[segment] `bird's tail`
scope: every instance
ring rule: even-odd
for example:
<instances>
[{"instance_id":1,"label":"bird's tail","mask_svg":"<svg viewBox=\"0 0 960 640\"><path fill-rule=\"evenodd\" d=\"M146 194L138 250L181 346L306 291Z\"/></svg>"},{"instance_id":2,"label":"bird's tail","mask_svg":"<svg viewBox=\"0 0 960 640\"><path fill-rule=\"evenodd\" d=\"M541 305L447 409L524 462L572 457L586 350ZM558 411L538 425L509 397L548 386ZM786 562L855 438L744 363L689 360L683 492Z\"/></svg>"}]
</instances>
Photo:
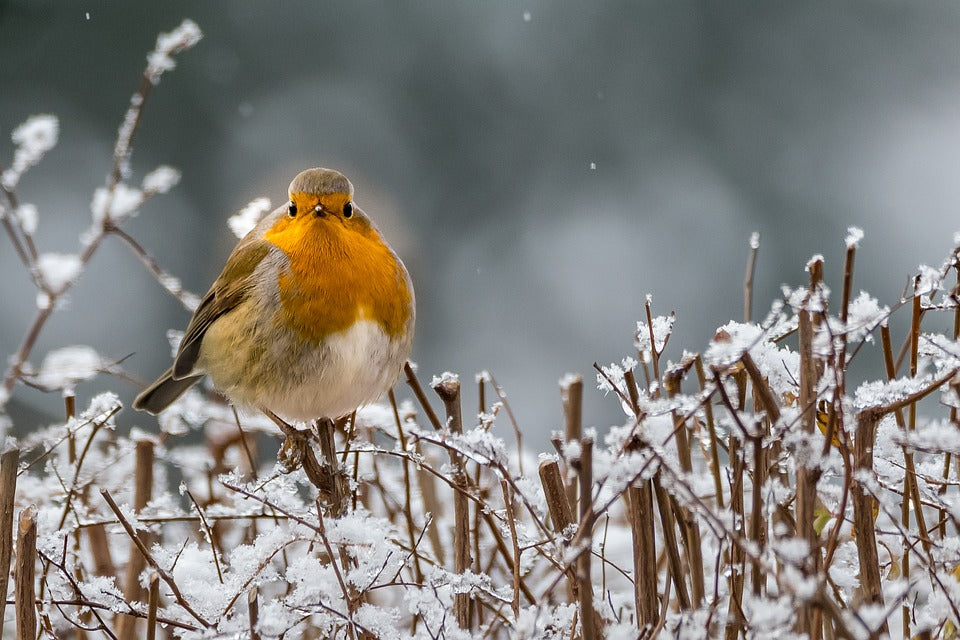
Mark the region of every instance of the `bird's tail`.
<instances>
[{"instance_id":1,"label":"bird's tail","mask_svg":"<svg viewBox=\"0 0 960 640\"><path fill-rule=\"evenodd\" d=\"M137 396L133 403L134 408L156 415L165 409L201 378L203 374L177 379L173 378L173 371L171 367L162 375Z\"/></svg>"}]
</instances>

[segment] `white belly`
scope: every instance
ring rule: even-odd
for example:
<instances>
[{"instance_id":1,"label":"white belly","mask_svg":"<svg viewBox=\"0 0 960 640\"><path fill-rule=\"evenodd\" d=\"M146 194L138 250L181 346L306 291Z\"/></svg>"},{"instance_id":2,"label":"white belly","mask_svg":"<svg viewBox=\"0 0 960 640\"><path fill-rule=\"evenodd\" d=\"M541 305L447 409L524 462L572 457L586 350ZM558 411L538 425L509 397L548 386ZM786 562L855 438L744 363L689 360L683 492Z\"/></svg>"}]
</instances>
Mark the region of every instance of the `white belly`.
<instances>
[{"instance_id":1,"label":"white belly","mask_svg":"<svg viewBox=\"0 0 960 640\"><path fill-rule=\"evenodd\" d=\"M314 371L315 375L308 375L289 387L283 386L266 395L264 405L283 417L304 421L321 417L335 418L348 414L361 406L375 401L395 383L410 352L409 341L391 339L375 321L360 320L347 330L328 336L321 347L315 350L305 358L306 369Z\"/></svg>"},{"instance_id":2,"label":"white belly","mask_svg":"<svg viewBox=\"0 0 960 640\"><path fill-rule=\"evenodd\" d=\"M237 326L227 327L222 318L213 324L204 339L201 354L201 363L217 388L240 408L260 410L268 409L288 420L306 421L323 417L337 418L377 399L395 383L410 352L412 336L390 338L378 322L358 319L349 329L329 335L319 344L305 346L300 337L295 345L290 336L278 339L273 331L268 341L264 332L252 330L246 333L257 346L249 350L232 339Z\"/></svg>"}]
</instances>

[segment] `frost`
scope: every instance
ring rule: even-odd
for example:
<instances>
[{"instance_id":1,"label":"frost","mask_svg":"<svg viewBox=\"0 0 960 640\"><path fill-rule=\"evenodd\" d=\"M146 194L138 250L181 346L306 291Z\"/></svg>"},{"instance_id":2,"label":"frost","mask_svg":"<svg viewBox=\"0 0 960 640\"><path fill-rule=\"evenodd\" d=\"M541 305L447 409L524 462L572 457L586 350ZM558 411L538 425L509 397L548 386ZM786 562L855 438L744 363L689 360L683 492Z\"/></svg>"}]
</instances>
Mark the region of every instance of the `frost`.
<instances>
[{"instance_id":1,"label":"frost","mask_svg":"<svg viewBox=\"0 0 960 640\"><path fill-rule=\"evenodd\" d=\"M657 354L662 352L671 333L675 320L675 313L668 316L657 316L652 319L653 337L653 344ZM635 346L639 352L646 352L650 351L651 342L650 339L650 325L642 321L638 321L637 326Z\"/></svg>"},{"instance_id":2,"label":"frost","mask_svg":"<svg viewBox=\"0 0 960 640\"><path fill-rule=\"evenodd\" d=\"M459 383L459 376L451 372L448 371L443 373L439 376L434 376L431 381L430 386L435 387L445 384L452 383Z\"/></svg>"},{"instance_id":3,"label":"frost","mask_svg":"<svg viewBox=\"0 0 960 640\"><path fill-rule=\"evenodd\" d=\"M80 416L85 419L95 419L114 412L121 408L122 404L116 394L109 392L98 394L98 395L91 399L87 409Z\"/></svg>"},{"instance_id":4,"label":"frost","mask_svg":"<svg viewBox=\"0 0 960 640\"><path fill-rule=\"evenodd\" d=\"M177 185L181 177L180 171L172 167L165 165L161 165L145 176L142 182L142 188L145 193L166 193L175 186Z\"/></svg>"},{"instance_id":5,"label":"frost","mask_svg":"<svg viewBox=\"0 0 960 640\"><path fill-rule=\"evenodd\" d=\"M930 377L923 376L915 378L899 378L889 381L873 381L864 383L858 387L855 393L855 403L858 409L874 406L881 406L899 401L927 387L931 381Z\"/></svg>"},{"instance_id":6,"label":"frost","mask_svg":"<svg viewBox=\"0 0 960 640\"><path fill-rule=\"evenodd\" d=\"M940 270L927 265L921 264L918 268L919 274L916 287L916 292L923 296L931 296L939 290L942 284L943 274Z\"/></svg>"},{"instance_id":7,"label":"frost","mask_svg":"<svg viewBox=\"0 0 960 640\"><path fill-rule=\"evenodd\" d=\"M612 363L608 366L601 367L602 374L596 374L597 388L605 393L618 389L622 389L625 382L624 376L627 371L631 371L638 365L637 361L630 357L622 359L621 364ZM628 415L632 415L632 408L622 402L622 409Z\"/></svg>"},{"instance_id":8,"label":"frost","mask_svg":"<svg viewBox=\"0 0 960 640\"><path fill-rule=\"evenodd\" d=\"M80 345L65 347L52 351L45 356L37 373L31 379L39 386L49 389L71 389L76 383L90 379L109 366L93 348L86 346Z\"/></svg>"},{"instance_id":9,"label":"frost","mask_svg":"<svg viewBox=\"0 0 960 640\"><path fill-rule=\"evenodd\" d=\"M34 115L17 127L11 134L11 139L17 147L10 167L4 171L1 177L3 186L7 189L14 189L25 171L39 162L45 153L51 149L57 144L59 131L59 123L57 117L49 114Z\"/></svg>"},{"instance_id":10,"label":"frost","mask_svg":"<svg viewBox=\"0 0 960 640\"><path fill-rule=\"evenodd\" d=\"M36 232L38 224L38 211L35 205L28 203L21 203L14 214L20 227L26 235L32 235Z\"/></svg>"},{"instance_id":11,"label":"frost","mask_svg":"<svg viewBox=\"0 0 960 640\"><path fill-rule=\"evenodd\" d=\"M558 384L562 389L566 389L575 384L582 382L582 376L578 374L574 373L567 373L559 379Z\"/></svg>"},{"instance_id":12,"label":"frost","mask_svg":"<svg viewBox=\"0 0 960 640\"><path fill-rule=\"evenodd\" d=\"M37 271L46 288L50 291L56 293L61 291L78 277L83 266L80 257L74 254L44 253L37 257Z\"/></svg>"},{"instance_id":13,"label":"frost","mask_svg":"<svg viewBox=\"0 0 960 640\"><path fill-rule=\"evenodd\" d=\"M852 226L847 228L847 235L845 241L847 249L857 248L864 235L863 230L858 227Z\"/></svg>"},{"instance_id":14,"label":"frost","mask_svg":"<svg viewBox=\"0 0 960 640\"><path fill-rule=\"evenodd\" d=\"M802 567L809 556L809 544L806 539L798 538L789 538L776 541L773 546L777 555L787 562L797 567Z\"/></svg>"},{"instance_id":15,"label":"frost","mask_svg":"<svg viewBox=\"0 0 960 640\"><path fill-rule=\"evenodd\" d=\"M890 313L889 307L879 305L878 301L866 292L861 291L856 299L850 302L848 309L847 336L848 343L856 343L863 339L870 341L872 332L886 320Z\"/></svg>"},{"instance_id":16,"label":"frost","mask_svg":"<svg viewBox=\"0 0 960 640\"><path fill-rule=\"evenodd\" d=\"M148 63L145 74L152 84L157 84L162 74L175 68L175 62L172 55L196 45L202 37L202 32L196 23L186 18L179 26L169 33L163 33L158 36L155 48L147 57Z\"/></svg>"},{"instance_id":17,"label":"frost","mask_svg":"<svg viewBox=\"0 0 960 640\"><path fill-rule=\"evenodd\" d=\"M948 421L937 421L928 423L913 431L895 433L893 438L896 443L904 445L913 450L931 453L949 453L953 455L960 455L960 429Z\"/></svg>"},{"instance_id":18,"label":"frost","mask_svg":"<svg viewBox=\"0 0 960 640\"><path fill-rule=\"evenodd\" d=\"M859 617L871 632L875 632L879 630L881 626L886 620L887 612L886 607L881 604L875 604L867 603L860 606L858 610Z\"/></svg>"},{"instance_id":19,"label":"frost","mask_svg":"<svg viewBox=\"0 0 960 640\"><path fill-rule=\"evenodd\" d=\"M270 210L271 206L270 200L264 197L260 197L253 200L239 211L228 219L228 225L232 233L238 238L242 238L253 229L262 217Z\"/></svg>"},{"instance_id":20,"label":"frost","mask_svg":"<svg viewBox=\"0 0 960 640\"><path fill-rule=\"evenodd\" d=\"M121 182L116 185L112 192L107 187L100 187L95 190L91 206L94 222L100 224L109 221L115 224L119 224L135 214L144 201L144 193L140 190Z\"/></svg>"}]
</instances>

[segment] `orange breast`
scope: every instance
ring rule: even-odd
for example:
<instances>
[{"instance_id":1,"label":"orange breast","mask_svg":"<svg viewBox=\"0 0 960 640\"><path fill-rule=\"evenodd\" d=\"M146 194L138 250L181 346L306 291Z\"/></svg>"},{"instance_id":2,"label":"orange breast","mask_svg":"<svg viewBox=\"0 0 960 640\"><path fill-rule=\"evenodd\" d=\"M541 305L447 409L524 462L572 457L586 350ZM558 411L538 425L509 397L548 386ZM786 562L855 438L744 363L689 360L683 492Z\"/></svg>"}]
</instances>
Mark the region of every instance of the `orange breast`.
<instances>
[{"instance_id":1,"label":"orange breast","mask_svg":"<svg viewBox=\"0 0 960 640\"><path fill-rule=\"evenodd\" d=\"M411 310L411 295L403 267L375 230L359 220L350 221L350 226L337 218L307 215L299 219L281 221L263 237L285 252L289 260L289 271L281 274L278 281L281 306L275 322L295 330L307 340L319 341L331 334L348 328L359 319L376 320L392 338L401 335L406 329Z\"/></svg>"}]
</instances>

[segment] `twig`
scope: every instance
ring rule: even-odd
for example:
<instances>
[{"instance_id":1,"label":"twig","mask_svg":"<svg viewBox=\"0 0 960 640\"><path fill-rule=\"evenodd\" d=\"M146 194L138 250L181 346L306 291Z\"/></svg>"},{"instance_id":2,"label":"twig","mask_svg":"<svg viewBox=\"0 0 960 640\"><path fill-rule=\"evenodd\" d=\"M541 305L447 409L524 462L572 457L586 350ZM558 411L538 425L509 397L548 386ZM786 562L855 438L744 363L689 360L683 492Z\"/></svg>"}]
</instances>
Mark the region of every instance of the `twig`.
<instances>
[{"instance_id":1,"label":"twig","mask_svg":"<svg viewBox=\"0 0 960 640\"><path fill-rule=\"evenodd\" d=\"M404 507L403 512L411 545L414 549L416 546L416 535L412 512L412 482L408 461L405 457L401 462L404 478ZM407 452L407 440L403 430L402 423L400 418L395 395L393 389L389 389L388 395L398 433L401 449ZM418 554L414 554L414 561L415 578L418 583L424 580Z\"/></svg>"},{"instance_id":2,"label":"twig","mask_svg":"<svg viewBox=\"0 0 960 640\"><path fill-rule=\"evenodd\" d=\"M410 363L406 362L404 365L404 370L406 377L406 381L411 388L433 427L438 431L442 430L442 426L437 416L425 395L422 387Z\"/></svg>"},{"instance_id":3,"label":"twig","mask_svg":"<svg viewBox=\"0 0 960 640\"><path fill-rule=\"evenodd\" d=\"M146 634L147 640L156 640L157 613L159 604L159 577L156 572L152 572L148 579L149 588L148 603L148 612Z\"/></svg>"},{"instance_id":4,"label":"twig","mask_svg":"<svg viewBox=\"0 0 960 640\"><path fill-rule=\"evenodd\" d=\"M592 503L592 488L593 484L592 467L593 438L585 437L579 441L580 447L579 456L571 461L579 481L580 531L580 543L584 549L592 549L592 529L595 519ZM593 607L593 586L591 578L591 553L582 553L577 557L576 572L579 589L581 627L583 640L593 640L601 636L599 627L600 621Z\"/></svg>"},{"instance_id":5,"label":"twig","mask_svg":"<svg viewBox=\"0 0 960 640\"><path fill-rule=\"evenodd\" d=\"M633 564L635 580L634 585L638 627L641 629L655 626L659 618L655 528L654 520L652 484L650 480L641 480L639 486L631 487L627 493L630 511L630 518L633 547Z\"/></svg>"},{"instance_id":6,"label":"twig","mask_svg":"<svg viewBox=\"0 0 960 640\"><path fill-rule=\"evenodd\" d=\"M454 496L454 571L459 574L466 572L471 565L470 543L469 506L463 491L455 491ZM444 404L447 417L447 425L453 434L462 434L462 424L459 379L444 377L434 384L433 388ZM470 629L471 605L469 593L456 593L454 597L454 612L458 625L463 629ZM466 487L467 479L461 455L449 449L451 464L453 468L452 477L454 484L462 488Z\"/></svg>"},{"instance_id":7,"label":"twig","mask_svg":"<svg viewBox=\"0 0 960 640\"><path fill-rule=\"evenodd\" d=\"M753 286L756 262L760 243L760 234L756 231L751 234L749 243L750 251L748 258L743 286L744 296L744 323L751 323L751 315L753 295Z\"/></svg>"},{"instance_id":8,"label":"twig","mask_svg":"<svg viewBox=\"0 0 960 640\"><path fill-rule=\"evenodd\" d=\"M137 514L145 507L152 497L154 455L154 443L150 440L145 439L137 441L135 446L134 485L134 510ZM136 540L130 547L124 582L124 594L128 601L143 600L143 590L140 584L140 575L144 568L145 558L139 553ZM136 634L136 619L124 616L118 614L115 624L119 640L133 640ZM150 544L153 536L148 533L144 544Z\"/></svg>"},{"instance_id":9,"label":"twig","mask_svg":"<svg viewBox=\"0 0 960 640\"><path fill-rule=\"evenodd\" d=\"M13 527L17 472L20 451L16 448L11 448L4 452L0 458L0 622L4 619L9 573L13 549Z\"/></svg>"},{"instance_id":10,"label":"twig","mask_svg":"<svg viewBox=\"0 0 960 640\"><path fill-rule=\"evenodd\" d=\"M522 437L522 432L505 393L500 385L492 374L487 371L487 374L500 402L503 404L513 429L517 446L517 452L518 470L521 475L523 474L523 461L522 454L523 450Z\"/></svg>"},{"instance_id":11,"label":"twig","mask_svg":"<svg viewBox=\"0 0 960 640\"><path fill-rule=\"evenodd\" d=\"M158 574L170 588L176 602L190 615L204 627L211 628L211 624L197 612L193 608L184 598L172 576L162 569L128 521L106 488L101 488L100 493L116 516L127 534L135 544L146 561Z\"/></svg>"},{"instance_id":12,"label":"twig","mask_svg":"<svg viewBox=\"0 0 960 640\"><path fill-rule=\"evenodd\" d=\"M255 586L248 591L247 600L250 637L251 640L261 640L257 629L259 621L258 588Z\"/></svg>"},{"instance_id":13,"label":"twig","mask_svg":"<svg viewBox=\"0 0 960 640\"><path fill-rule=\"evenodd\" d=\"M196 499L190 491L186 489L185 493L195 509L196 509L208 541L211 546L211 554L213 558L219 581L222 585L224 583L223 576L218 557L219 553L213 531L204 513Z\"/></svg>"},{"instance_id":14,"label":"twig","mask_svg":"<svg viewBox=\"0 0 960 640\"><path fill-rule=\"evenodd\" d=\"M714 483L715 495L718 508L724 509L723 491L720 473L720 463L718 449L718 441L711 402L707 401L703 403L710 442L710 468ZM695 367L702 395L706 389L706 378L701 355L697 354L694 361Z\"/></svg>"},{"instance_id":15,"label":"twig","mask_svg":"<svg viewBox=\"0 0 960 640\"><path fill-rule=\"evenodd\" d=\"M501 480L501 486L506 512L506 518L509 526L513 548L512 568L513 584L513 598L511 604L515 620L519 617L520 577L520 560L521 552L517 536L515 517L509 486L505 480Z\"/></svg>"},{"instance_id":16,"label":"twig","mask_svg":"<svg viewBox=\"0 0 960 640\"><path fill-rule=\"evenodd\" d=\"M75 593L78 598L83 598L83 594L77 581L64 564L58 563L44 554L43 552L38 550L38 555L42 561L48 565L56 567L64 578L69 582ZM90 607L91 614L97 619L98 627L94 630L99 630L112 640L117 640L116 635L111 631L106 622L99 613L96 607ZM43 603L47 602L42 598L38 598L37 603ZM63 605L54 603L58 608ZM64 614L64 618L68 617Z\"/></svg>"},{"instance_id":17,"label":"twig","mask_svg":"<svg viewBox=\"0 0 960 640\"><path fill-rule=\"evenodd\" d=\"M17 640L34 640L37 632L37 619L35 601L35 574L37 531L36 525L37 509L33 504L20 511L18 528L17 545L17 554L14 572Z\"/></svg>"},{"instance_id":18,"label":"twig","mask_svg":"<svg viewBox=\"0 0 960 640\"><path fill-rule=\"evenodd\" d=\"M356 602L345 582L340 568L336 560L336 556L327 536L322 511L319 504L317 506L317 515L318 519L317 530L326 551L329 561L342 592L349 614L347 621L349 625L349 634L350 638L355 638L355 624L353 620L353 616Z\"/></svg>"},{"instance_id":19,"label":"twig","mask_svg":"<svg viewBox=\"0 0 960 640\"><path fill-rule=\"evenodd\" d=\"M561 399L563 408L566 442L578 442L582 434L582 409L583 379L580 375L565 376L560 382ZM577 485L573 478L568 476L566 486L566 496L571 510L577 503Z\"/></svg>"},{"instance_id":20,"label":"twig","mask_svg":"<svg viewBox=\"0 0 960 640\"><path fill-rule=\"evenodd\" d=\"M80 255L80 267L81 273L98 249L113 223L111 214L116 190L128 166L134 136L139 126L143 110L151 89L164 69L153 68L149 62L142 75L139 88L132 96L115 144L113 164L106 181L107 201L104 205L104 219L94 222L85 238ZM58 300L71 289L75 281L66 282L58 291L51 291L44 283L43 292L48 296L47 304L38 310L18 349L10 360L3 378L2 389L9 393L12 389L33 349L41 331L58 305ZM167 54L178 53L191 47L196 41L186 35L182 40L171 44Z\"/></svg>"},{"instance_id":21,"label":"twig","mask_svg":"<svg viewBox=\"0 0 960 640\"><path fill-rule=\"evenodd\" d=\"M118 226L110 224L108 228L109 233L118 238L129 247L167 292L176 299L190 312L195 311L198 304L199 298L194 294L181 288L178 281L168 272L161 268L155 259L131 236ZM173 286L174 281L178 286Z\"/></svg>"}]
</instances>

